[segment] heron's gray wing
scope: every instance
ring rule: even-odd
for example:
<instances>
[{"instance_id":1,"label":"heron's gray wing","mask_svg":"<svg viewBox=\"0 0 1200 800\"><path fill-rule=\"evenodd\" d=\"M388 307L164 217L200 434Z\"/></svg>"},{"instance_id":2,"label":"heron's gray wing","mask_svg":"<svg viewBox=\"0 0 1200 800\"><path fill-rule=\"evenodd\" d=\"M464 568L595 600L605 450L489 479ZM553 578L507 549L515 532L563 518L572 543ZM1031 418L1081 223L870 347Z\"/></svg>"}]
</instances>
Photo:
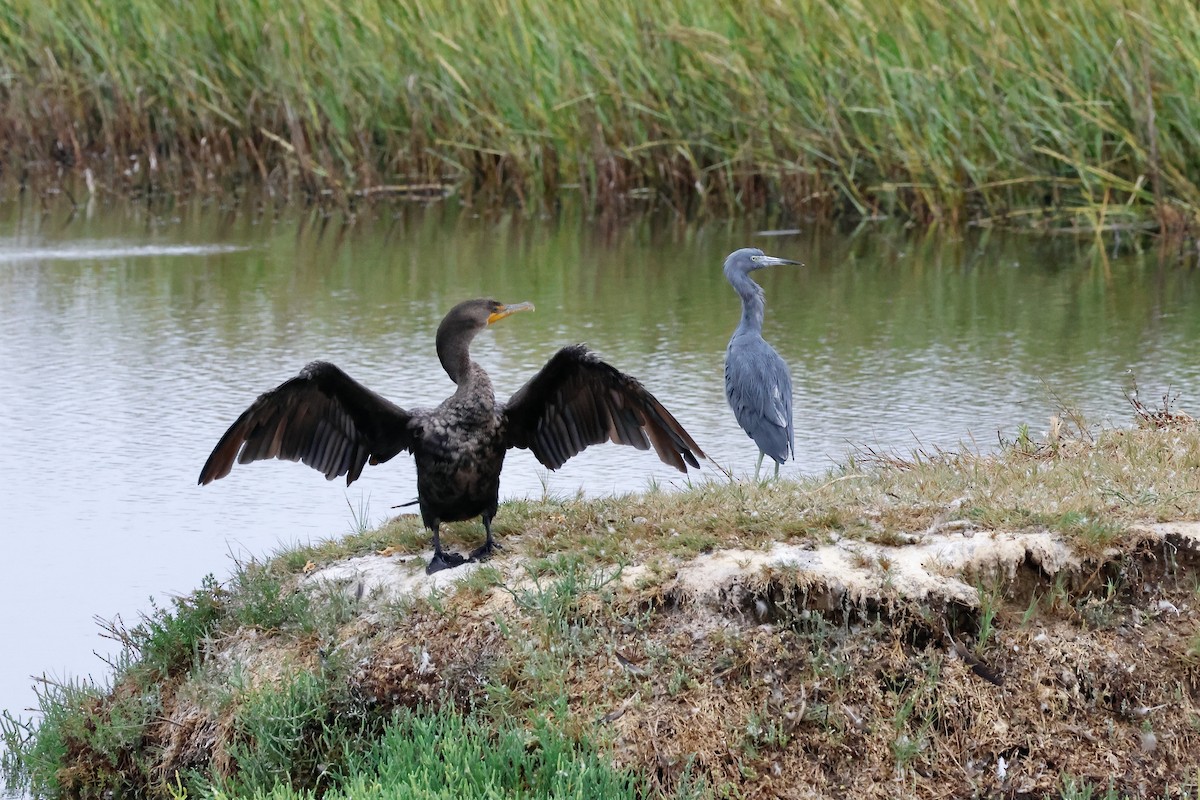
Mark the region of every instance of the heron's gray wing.
<instances>
[{"instance_id":1,"label":"heron's gray wing","mask_svg":"<svg viewBox=\"0 0 1200 800\"><path fill-rule=\"evenodd\" d=\"M611 441L645 450L652 446L663 462L685 472L688 465L698 468L698 460L705 456L687 432L663 405L634 378L612 367L582 345L573 345L560 349L535 376L512 396L504 408L508 446L528 449L548 468L555 469L590 445Z\"/></svg>"},{"instance_id":2,"label":"heron's gray wing","mask_svg":"<svg viewBox=\"0 0 1200 800\"><path fill-rule=\"evenodd\" d=\"M794 437L792 417L792 383L786 363L770 345L760 339L745 346L731 346L727 354L725 368L726 396L737 421L763 452L778 461L785 460L794 450Z\"/></svg>"},{"instance_id":3,"label":"heron's gray wing","mask_svg":"<svg viewBox=\"0 0 1200 800\"><path fill-rule=\"evenodd\" d=\"M410 413L363 386L333 364L319 361L308 364L298 375L259 397L227 430L211 453L200 474L198 482L203 485L228 475L235 462L244 464L263 459L277 458L303 462L323 473L328 480L346 474L347 485L358 478L366 462L380 463L413 446L409 427Z\"/></svg>"}]
</instances>

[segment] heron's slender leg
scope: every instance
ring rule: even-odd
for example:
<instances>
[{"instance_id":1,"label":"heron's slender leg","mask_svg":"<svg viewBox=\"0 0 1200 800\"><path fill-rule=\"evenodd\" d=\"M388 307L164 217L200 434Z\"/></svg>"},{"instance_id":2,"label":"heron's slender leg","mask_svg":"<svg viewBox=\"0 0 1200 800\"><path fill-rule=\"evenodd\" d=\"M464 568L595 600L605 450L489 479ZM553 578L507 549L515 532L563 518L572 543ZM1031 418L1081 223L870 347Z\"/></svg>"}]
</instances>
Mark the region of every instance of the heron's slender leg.
<instances>
[{"instance_id":1,"label":"heron's slender leg","mask_svg":"<svg viewBox=\"0 0 1200 800\"><path fill-rule=\"evenodd\" d=\"M774 468L774 479L778 479L780 467L780 462L776 461Z\"/></svg>"},{"instance_id":2,"label":"heron's slender leg","mask_svg":"<svg viewBox=\"0 0 1200 800\"><path fill-rule=\"evenodd\" d=\"M482 518L486 534L485 544L470 553L470 561L484 561L490 558L493 554L495 550L502 549L500 544L494 541L493 535L491 529L492 516L488 514L484 514Z\"/></svg>"},{"instance_id":3,"label":"heron's slender leg","mask_svg":"<svg viewBox=\"0 0 1200 800\"><path fill-rule=\"evenodd\" d=\"M446 569L458 566L465 563L466 559L459 553L443 551L440 542L439 523L435 522L432 527L433 533L432 539L434 552L433 557L425 570L427 575Z\"/></svg>"},{"instance_id":4,"label":"heron's slender leg","mask_svg":"<svg viewBox=\"0 0 1200 800\"><path fill-rule=\"evenodd\" d=\"M765 455L765 452L760 449L759 455L756 463L755 478L756 483L759 478L760 469Z\"/></svg>"}]
</instances>

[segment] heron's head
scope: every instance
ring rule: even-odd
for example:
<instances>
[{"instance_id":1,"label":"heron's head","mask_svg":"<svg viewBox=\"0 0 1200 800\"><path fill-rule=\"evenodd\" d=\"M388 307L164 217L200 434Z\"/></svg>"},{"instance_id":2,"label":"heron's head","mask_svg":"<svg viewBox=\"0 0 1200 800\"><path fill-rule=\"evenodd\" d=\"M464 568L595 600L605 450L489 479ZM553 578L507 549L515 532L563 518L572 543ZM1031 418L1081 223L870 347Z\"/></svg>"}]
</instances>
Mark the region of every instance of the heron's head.
<instances>
[{"instance_id":1,"label":"heron's head","mask_svg":"<svg viewBox=\"0 0 1200 800\"><path fill-rule=\"evenodd\" d=\"M796 265L803 266L802 262L766 255L761 249L753 248L742 248L731 253L725 261L723 271L727 278L732 279L735 274L745 274L758 269L778 265Z\"/></svg>"}]
</instances>

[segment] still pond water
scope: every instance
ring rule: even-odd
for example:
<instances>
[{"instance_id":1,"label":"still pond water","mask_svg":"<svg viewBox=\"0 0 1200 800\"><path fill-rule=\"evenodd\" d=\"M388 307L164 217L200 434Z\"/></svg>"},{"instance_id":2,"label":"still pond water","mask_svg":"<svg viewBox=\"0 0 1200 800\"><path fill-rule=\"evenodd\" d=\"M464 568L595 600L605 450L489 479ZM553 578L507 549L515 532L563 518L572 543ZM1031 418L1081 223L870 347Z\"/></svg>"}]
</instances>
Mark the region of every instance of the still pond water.
<instances>
[{"instance_id":1,"label":"still pond water","mask_svg":"<svg viewBox=\"0 0 1200 800\"><path fill-rule=\"evenodd\" d=\"M1174 386L1194 414L1200 394L1200 278L1184 267L1158 263L1153 253L1112 256L1091 241L938 232L916 235L868 228L849 234L805 230L767 236L746 225L683 226L645 221L604 231L578 220L529 223L504 216L483 220L441 208L390 213L349 226L302 212L268 217L201 207L150 210L135 206L77 214L12 204L0 208L0 542L0 707L24 714L34 701L32 675L102 677L114 643L101 638L93 616L135 622L138 612L197 586L205 575L228 576L232 558L266 557L281 547L344 534L362 513L376 523L416 495L412 462L402 455L348 488L298 464L269 462L237 467L229 477L201 490L195 476L221 433L257 394L288 378L310 359L328 359L402 406L434 405L452 389L433 353L433 332L454 302L478 295L535 303L538 311L508 319L477 339L473 352L506 398L562 344L584 340L656 392L714 460L742 476L752 472L756 450L734 422L722 396L723 351L739 307L719 268L728 251L749 244L808 264L758 274L768 294L766 333L794 371L798 458L783 475L820 474L857 446L906 452L916 447L990 447L1024 423L1041 432L1061 399L1095 422L1128 423L1131 417L1123 392L1132 369L1148 402ZM679 483L679 475L645 452L610 446L592 448L551 475L523 450L510 455L502 480L503 497L626 492Z\"/></svg>"}]
</instances>

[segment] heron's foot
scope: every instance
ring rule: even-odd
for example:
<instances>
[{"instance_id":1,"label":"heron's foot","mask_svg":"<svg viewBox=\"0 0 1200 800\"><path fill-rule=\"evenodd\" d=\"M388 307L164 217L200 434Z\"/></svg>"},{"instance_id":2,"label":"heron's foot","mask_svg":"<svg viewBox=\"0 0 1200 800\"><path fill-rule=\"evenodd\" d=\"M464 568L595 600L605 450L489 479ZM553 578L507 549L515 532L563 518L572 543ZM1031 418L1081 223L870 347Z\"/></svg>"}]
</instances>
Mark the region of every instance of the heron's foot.
<instances>
[{"instance_id":1,"label":"heron's foot","mask_svg":"<svg viewBox=\"0 0 1200 800\"><path fill-rule=\"evenodd\" d=\"M425 571L427 575L431 575L439 571L459 566L467 562L467 559L460 554L455 552L436 551L433 557L427 566Z\"/></svg>"},{"instance_id":2,"label":"heron's foot","mask_svg":"<svg viewBox=\"0 0 1200 800\"><path fill-rule=\"evenodd\" d=\"M503 549L500 544L494 541L489 541L471 552L469 561L474 562L480 562L485 561L491 558L497 550Z\"/></svg>"}]
</instances>

